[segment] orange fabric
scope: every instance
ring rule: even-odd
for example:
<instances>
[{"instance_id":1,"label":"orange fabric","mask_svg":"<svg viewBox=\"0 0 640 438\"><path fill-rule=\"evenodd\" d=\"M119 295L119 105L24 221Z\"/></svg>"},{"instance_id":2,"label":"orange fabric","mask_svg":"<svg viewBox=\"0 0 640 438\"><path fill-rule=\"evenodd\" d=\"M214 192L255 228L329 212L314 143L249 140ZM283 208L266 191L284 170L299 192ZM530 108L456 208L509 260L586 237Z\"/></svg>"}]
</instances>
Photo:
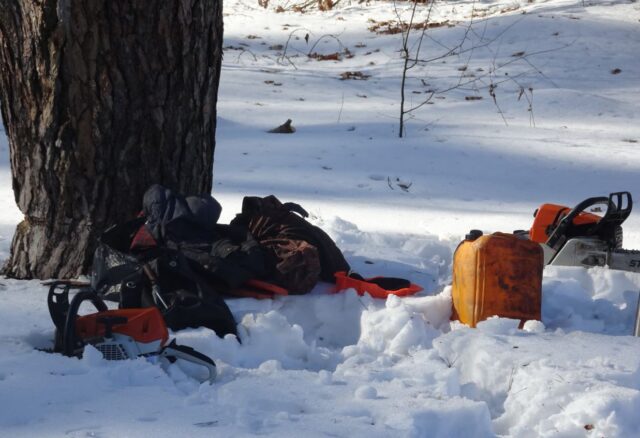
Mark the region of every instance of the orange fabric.
<instances>
[{"instance_id":1,"label":"orange fabric","mask_svg":"<svg viewBox=\"0 0 640 438\"><path fill-rule=\"evenodd\" d=\"M244 297L260 299L272 299L276 296L286 296L290 294L286 289L271 283L259 280L252 279L247 281L242 286L227 291L226 294L237 297Z\"/></svg>"},{"instance_id":2,"label":"orange fabric","mask_svg":"<svg viewBox=\"0 0 640 438\"><path fill-rule=\"evenodd\" d=\"M79 337L85 339L104 336L105 332L105 325L98 322L98 319L105 317L123 317L127 318L127 323L114 325L112 331L119 334L129 336L138 342L147 343L162 339L161 345L164 345L168 339L168 332L162 316L159 310L153 306L148 308L141 308L110 310L87 315L79 317L76 321L76 331Z\"/></svg>"},{"instance_id":3,"label":"orange fabric","mask_svg":"<svg viewBox=\"0 0 640 438\"><path fill-rule=\"evenodd\" d=\"M347 272L342 271L334 273L336 280L335 292L339 292L350 288L355 289L359 295L364 295L365 292L370 294L372 297L385 299L390 295L406 296L414 294L424 289L420 286L412 283L409 287L394 290L387 290L374 283L370 283L369 281L383 277L376 277L360 280L349 277Z\"/></svg>"},{"instance_id":4,"label":"orange fabric","mask_svg":"<svg viewBox=\"0 0 640 438\"><path fill-rule=\"evenodd\" d=\"M541 294L543 263L543 251L538 243L509 234L500 233L482 236L472 241L464 240L454 252L453 266L452 298L454 311L453 316L465 324L475 327L478 322L494 315L521 320L541 320Z\"/></svg>"},{"instance_id":5,"label":"orange fabric","mask_svg":"<svg viewBox=\"0 0 640 438\"><path fill-rule=\"evenodd\" d=\"M246 281L245 285L258 289L270 292L276 295L285 295L283 296L289 295L288 291L281 287L271 283L254 279Z\"/></svg>"}]
</instances>

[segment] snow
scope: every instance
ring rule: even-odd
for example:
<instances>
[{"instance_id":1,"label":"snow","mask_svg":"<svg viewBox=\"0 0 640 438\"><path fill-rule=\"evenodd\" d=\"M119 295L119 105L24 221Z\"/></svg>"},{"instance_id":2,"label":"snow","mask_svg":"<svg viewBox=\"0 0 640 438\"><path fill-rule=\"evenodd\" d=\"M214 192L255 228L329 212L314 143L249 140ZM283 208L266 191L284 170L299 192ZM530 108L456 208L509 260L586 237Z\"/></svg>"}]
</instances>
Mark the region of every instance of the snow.
<instances>
[{"instance_id":1,"label":"snow","mask_svg":"<svg viewBox=\"0 0 640 438\"><path fill-rule=\"evenodd\" d=\"M419 296L379 300L350 291L332 295L330 285L320 284L310 294L269 300L229 299L243 344L231 336L221 339L208 329L191 329L172 334L181 342L214 358L220 375L213 385L197 383L192 370L175 363L166 370L145 359L109 363L89 347L81 360L37 351L52 344L53 328L46 305L46 288L36 281L0 281L0 436L22 437L221 436L513 437L640 436L640 339L631 336L640 285L640 275L601 268L545 268L542 321L528 321L520 331L517 321L495 317L471 329L450 319L452 253L469 228L507 232L530 227L532 211L544 202L572 205L585 198L628 189L638 200L640 63L638 57L640 6L633 1L525 0L437 1L430 19L456 24L431 29L423 45L424 57L436 57L458 42L473 17L467 48L492 39L491 44L411 69L407 90L410 105L423 102L429 89L442 90L463 81L465 86L440 94L409 117L406 138L398 139L400 35L379 35L367 30L373 22L395 19L392 2L346 2L329 12L275 13L276 0L263 10L254 0L225 1L225 50L219 100L214 195L224 207L221 222L228 222L240 208L243 195L277 195L281 200L299 202L311 213L311 220L329 233L361 275L402 276L426 288ZM6 139L0 135L0 260L8 256L12 233L21 216L14 203ZM640 216L636 212L624 223L625 248L640 248ZM327 55L347 48L355 56L337 61L317 61L306 56L314 43L314 52ZM297 131L290 136L265 133L290 117ZM344 71L363 71L369 80L338 80ZM498 83L495 104L487 89L490 83ZM427 9L419 9L417 22L427 17ZM409 5L397 5L405 18Z\"/></svg>"}]
</instances>

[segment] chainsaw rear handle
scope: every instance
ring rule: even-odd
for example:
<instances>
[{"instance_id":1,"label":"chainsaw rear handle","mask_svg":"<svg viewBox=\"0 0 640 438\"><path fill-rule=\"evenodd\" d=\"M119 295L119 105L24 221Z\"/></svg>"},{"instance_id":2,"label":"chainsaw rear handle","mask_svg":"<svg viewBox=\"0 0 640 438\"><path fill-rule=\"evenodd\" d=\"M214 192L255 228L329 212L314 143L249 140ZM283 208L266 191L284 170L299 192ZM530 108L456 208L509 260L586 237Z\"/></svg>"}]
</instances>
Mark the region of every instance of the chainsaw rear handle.
<instances>
[{"instance_id":1,"label":"chainsaw rear handle","mask_svg":"<svg viewBox=\"0 0 640 438\"><path fill-rule=\"evenodd\" d=\"M214 361L212 359L205 355L188 346L178 345L174 339L172 342L161 350L160 355L170 360L173 359L180 359L202 366L207 370L208 374L207 380L211 383L215 381L217 374L217 368Z\"/></svg>"},{"instance_id":2,"label":"chainsaw rear handle","mask_svg":"<svg viewBox=\"0 0 640 438\"><path fill-rule=\"evenodd\" d=\"M47 300L48 307L50 315L57 330L60 334L64 332L64 327L69 307L69 301L68 297L69 291L72 286L61 282L53 282L49 284L49 290ZM61 290L57 290L62 286Z\"/></svg>"},{"instance_id":3,"label":"chainsaw rear handle","mask_svg":"<svg viewBox=\"0 0 640 438\"><path fill-rule=\"evenodd\" d=\"M49 290L47 300L48 308L52 319L57 330L61 333L64 331L66 316L69 310L69 300L68 296L71 289L76 289L85 290L89 289L90 284L86 282L82 282L73 280L54 280L41 283L45 286L49 286Z\"/></svg>"},{"instance_id":4,"label":"chainsaw rear handle","mask_svg":"<svg viewBox=\"0 0 640 438\"><path fill-rule=\"evenodd\" d=\"M613 209L608 209L605 215L602 219L607 222L613 222L620 225L626 220L632 211L633 203L632 197L630 192L625 191L623 192L610 193L609 198L609 207L613 206Z\"/></svg>"},{"instance_id":5,"label":"chainsaw rear handle","mask_svg":"<svg viewBox=\"0 0 640 438\"><path fill-rule=\"evenodd\" d=\"M108 308L102 299L97 294L94 290L85 288L79 291L72 299L67 313L62 337L63 341L63 349L62 353L67 356L75 356L76 354L77 342L76 329L75 325L80 305L85 301L90 301L99 312L107 311Z\"/></svg>"},{"instance_id":6,"label":"chainsaw rear handle","mask_svg":"<svg viewBox=\"0 0 640 438\"><path fill-rule=\"evenodd\" d=\"M604 215L594 226L592 233L606 224L614 224L619 225L624 222L631 212L632 206L632 198L630 193L625 191L612 193L607 197L595 197L589 198L581 202L577 205L563 218L560 221L549 237L546 243L549 247L558 251L567 240L567 232L573 225L573 221L578 215L591 206L599 204L607 204L607 209Z\"/></svg>"}]
</instances>

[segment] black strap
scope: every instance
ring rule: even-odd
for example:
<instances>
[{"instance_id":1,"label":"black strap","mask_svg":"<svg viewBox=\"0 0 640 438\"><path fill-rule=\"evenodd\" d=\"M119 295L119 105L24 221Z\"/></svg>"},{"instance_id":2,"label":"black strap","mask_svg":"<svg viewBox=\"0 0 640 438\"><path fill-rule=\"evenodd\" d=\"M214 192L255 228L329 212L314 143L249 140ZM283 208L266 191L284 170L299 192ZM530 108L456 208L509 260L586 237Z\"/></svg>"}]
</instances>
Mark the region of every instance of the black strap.
<instances>
[{"instance_id":1,"label":"black strap","mask_svg":"<svg viewBox=\"0 0 640 438\"><path fill-rule=\"evenodd\" d=\"M309 213L300 205L296 203L290 202L286 202L282 204L287 210L298 213L300 215L305 218L309 217Z\"/></svg>"},{"instance_id":2,"label":"black strap","mask_svg":"<svg viewBox=\"0 0 640 438\"><path fill-rule=\"evenodd\" d=\"M353 272L349 274L349 277L362 281L380 286L383 290L392 291L403 289L411 286L411 282L405 279L394 277L382 277L367 279L363 278L360 274Z\"/></svg>"}]
</instances>

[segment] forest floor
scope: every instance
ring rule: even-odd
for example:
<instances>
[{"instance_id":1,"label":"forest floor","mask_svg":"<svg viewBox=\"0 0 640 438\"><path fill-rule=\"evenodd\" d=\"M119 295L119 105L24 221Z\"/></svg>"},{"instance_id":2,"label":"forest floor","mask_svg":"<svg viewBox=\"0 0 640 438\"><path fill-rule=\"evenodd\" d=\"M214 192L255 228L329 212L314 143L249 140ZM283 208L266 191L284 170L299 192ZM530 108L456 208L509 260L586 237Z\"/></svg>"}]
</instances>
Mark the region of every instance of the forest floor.
<instances>
[{"instance_id":1,"label":"forest floor","mask_svg":"<svg viewBox=\"0 0 640 438\"><path fill-rule=\"evenodd\" d=\"M630 336L640 288L640 275L601 268L545 268L542 322L530 322L520 331L515 320L494 318L472 329L450 320L452 253L469 229L510 232L531 227L533 211L543 202L573 205L586 198L626 189L640 200L640 110L640 2L616 0L524 0L440 1L419 7L413 22L431 22L420 47L420 63L408 71L405 93L407 107L422 106L407 115L405 137L399 138L402 33L394 33L399 20L409 20L411 4L340 2L333 11L277 12L291 3L273 0L265 10L253 0L228 0L224 2L225 48L219 95L213 196L223 205L222 223L239 213L243 195L277 195L281 200L298 202L311 213L311 220L332 236L355 270L364 275L404 276L426 289L415 297L379 300L350 291L332 295L330 285L320 283L311 294L270 300L236 299L227 301L238 323L242 345L233 337L219 339L208 329L186 330L175 334L179 341L213 357L220 373L214 385L200 384L175 364L167 372L146 360L108 362L92 352L77 360L34 350L52 345L53 331L46 304L46 288L36 281L0 281L0 435L13 437L232 436L266 436L575 437L631 437L640 431L640 339ZM7 257L13 231L21 216L14 203L5 137L0 138L0 260ZM625 248L640 248L640 214L633 213L624 225ZM266 133L289 119L297 130L292 135ZM412 30L407 47L415 55L421 33Z\"/></svg>"}]
</instances>

